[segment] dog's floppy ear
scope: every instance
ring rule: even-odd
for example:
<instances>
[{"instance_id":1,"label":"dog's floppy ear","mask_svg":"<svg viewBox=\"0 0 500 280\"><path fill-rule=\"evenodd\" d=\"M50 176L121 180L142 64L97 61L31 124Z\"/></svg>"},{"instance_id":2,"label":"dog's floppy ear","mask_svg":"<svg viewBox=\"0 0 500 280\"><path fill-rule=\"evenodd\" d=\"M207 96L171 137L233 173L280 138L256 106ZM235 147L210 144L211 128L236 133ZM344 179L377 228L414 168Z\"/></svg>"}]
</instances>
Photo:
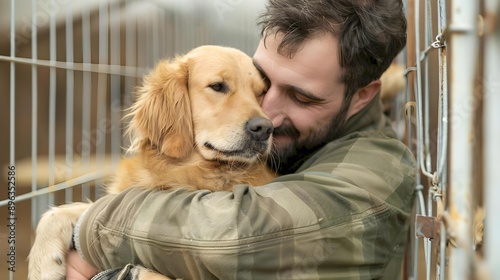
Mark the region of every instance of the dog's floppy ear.
<instances>
[{"instance_id":1,"label":"dog's floppy ear","mask_svg":"<svg viewBox=\"0 0 500 280\"><path fill-rule=\"evenodd\" d=\"M131 150L137 149L145 140L149 140L149 142L165 155L175 158L182 158L192 153L194 141L191 112L190 103L188 92L188 71L187 60L183 58L178 58L173 61L163 61L159 62L155 69L144 79L143 85L138 91L138 99L131 108L130 116L132 116L129 128L129 131L132 137L132 143Z\"/></svg>"}]
</instances>

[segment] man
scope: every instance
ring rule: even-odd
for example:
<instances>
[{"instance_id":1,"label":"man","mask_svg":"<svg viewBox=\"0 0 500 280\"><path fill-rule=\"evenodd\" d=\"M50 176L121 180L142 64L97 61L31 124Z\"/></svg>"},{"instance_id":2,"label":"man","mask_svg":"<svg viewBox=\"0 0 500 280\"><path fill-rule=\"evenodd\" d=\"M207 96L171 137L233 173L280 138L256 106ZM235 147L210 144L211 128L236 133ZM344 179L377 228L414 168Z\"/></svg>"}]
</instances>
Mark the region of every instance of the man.
<instances>
[{"instance_id":1,"label":"man","mask_svg":"<svg viewBox=\"0 0 500 280\"><path fill-rule=\"evenodd\" d=\"M380 76L406 43L406 22L400 0L357 0L318 1L271 0L261 19L262 39L254 55L254 63L270 86L261 105L276 127L273 135L278 159L269 164L283 175L266 185L255 188L247 186L235 186L233 192L184 191L154 192L132 188L117 196L108 196L98 200L80 221L80 226L75 235L80 252L88 262L100 269L123 267L128 263L139 264L171 277L190 279L311 279L398 279L403 255L412 205L415 170L413 157L404 144L397 140L388 120L383 116L379 98ZM134 268L128 265L123 271L126 275ZM98 279L112 279L104 274Z\"/></svg>"}]
</instances>

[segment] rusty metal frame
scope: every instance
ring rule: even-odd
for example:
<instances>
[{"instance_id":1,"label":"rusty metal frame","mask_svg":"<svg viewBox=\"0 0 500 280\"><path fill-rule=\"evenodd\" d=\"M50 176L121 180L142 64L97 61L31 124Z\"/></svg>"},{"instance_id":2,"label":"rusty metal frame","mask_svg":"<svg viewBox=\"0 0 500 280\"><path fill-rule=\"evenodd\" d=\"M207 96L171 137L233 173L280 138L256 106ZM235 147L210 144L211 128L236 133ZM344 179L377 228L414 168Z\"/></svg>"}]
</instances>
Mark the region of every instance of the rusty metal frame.
<instances>
[{"instance_id":1,"label":"rusty metal frame","mask_svg":"<svg viewBox=\"0 0 500 280\"><path fill-rule=\"evenodd\" d=\"M417 175L417 205L414 228L415 236L409 279L431 279L433 266L436 279L471 279L479 276L500 276L499 251L491 248L499 248L498 232L500 221L487 214L499 212L500 190L498 186L498 171L495 167L500 154L500 150L497 144L500 133L497 125L500 121L500 102L499 87L500 31L498 17L500 10L500 2L493 0L477 1L459 0L437 0L437 30L433 32L430 1L425 0L424 17L420 15L422 1L415 0L413 8L415 45L407 48L415 48L415 65L410 61L407 73L414 71L414 122L408 121L408 137L410 145L413 124L416 133L415 152L418 166ZM486 210L484 248L484 261L477 256L474 229L475 223L474 219L479 199L477 189L484 187L484 203ZM430 118L428 109L429 91L438 91L438 115L435 147L429 147L430 129L428 123ZM438 59L439 89L429 89L428 53L434 48L438 48ZM424 242L425 277L418 274L420 240ZM484 172L475 172L482 156ZM429 150L436 148L435 161L431 161ZM483 144L483 155L477 155L477 146ZM424 49L420 44L420 35L425 37ZM483 120L484 128L477 125L477 120ZM435 41L430 44L431 34L436 34ZM484 50L479 48L484 38ZM485 185L479 185L482 176ZM422 24L426 30L420 31ZM484 14L479 8L484 7ZM429 196L424 197L425 190Z\"/></svg>"},{"instance_id":2,"label":"rusty metal frame","mask_svg":"<svg viewBox=\"0 0 500 280\"><path fill-rule=\"evenodd\" d=\"M472 279L472 267L474 254L473 249L473 212L476 208L475 185L473 174L474 163L473 146L478 143L475 138L476 130L474 123L475 108L467 108L463 103L474 99L478 69L479 39L477 25L480 4L476 1L464 0L452 0L451 7L450 23L447 30L449 44L452 49L450 59L450 119L451 125L450 129L449 182L449 204L447 208L448 222L448 233L455 241L457 246L450 246L450 279Z\"/></svg>"},{"instance_id":3,"label":"rusty metal frame","mask_svg":"<svg viewBox=\"0 0 500 280\"><path fill-rule=\"evenodd\" d=\"M487 151L484 156L484 179L486 216L485 221L486 225L485 230L485 257L486 269L491 277L500 275L500 267L499 263L500 257L500 237L499 239L500 221L495 214L500 212L500 194L498 168L498 160L500 157L500 148L498 144L498 139L500 139L500 131L497 126L500 121L500 83L497 78L500 77L500 22L498 18L500 15L500 2L497 0L485 0L484 24L485 44L485 63L483 84L484 96L484 150Z\"/></svg>"},{"instance_id":4,"label":"rusty metal frame","mask_svg":"<svg viewBox=\"0 0 500 280\"><path fill-rule=\"evenodd\" d=\"M409 273L412 279L430 279L432 272L431 261L438 256L432 256L433 248L438 244L443 248L446 241L446 229L441 221L444 206L442 201L446 184L448 160L447 156L448 146L448 94L446 52L447 47L445 34L446 20L446 0L437 0L437 32L433 30L433 8L429 0L424 1L424 13L422 25L420 1L415 0L412 12L414 21L413 30L415 44L407 48L414 48L415 56L414 66L408 67L408 72L415 71L413 95L415 107L415 130L416 134L415 151L417 163L417 184L416 189L417 195L416 202L417 208L414 227L415 239L412 243L412 260ZM429 52L438 50L439 70L439 88L431 90L439 92L438 105L438 127L436 135L432 134L430 127L430 107L431 91L429 83L430 71ZM423 242L425 265L425 277L420 275L418 270L420 258L420 241ZM444 266L438 265L445 260L441 258L436 264L435 275L444 280L445 273ZM433 165L431 151L434 148L436 152L436 161ZM424 38L424 48L421 47L420 38L423 34ZM437 147L431 147L431 137L436 137L436 141L432 142ZM424 196L424 191L427 191L427 197ZM423 24L424 32L420 31ZM438 257L443 257L443 253Z\"/></svg>"}]
</instances>

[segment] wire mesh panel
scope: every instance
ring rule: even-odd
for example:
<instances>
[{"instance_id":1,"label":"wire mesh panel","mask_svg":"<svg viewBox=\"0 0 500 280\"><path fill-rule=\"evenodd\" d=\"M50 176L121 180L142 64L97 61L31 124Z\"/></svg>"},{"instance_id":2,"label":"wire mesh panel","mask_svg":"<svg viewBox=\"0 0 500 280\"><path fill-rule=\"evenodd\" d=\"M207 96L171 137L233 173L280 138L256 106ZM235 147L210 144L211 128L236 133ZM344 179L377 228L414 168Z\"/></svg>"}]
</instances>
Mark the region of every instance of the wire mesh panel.
<instances>
[{"instance_id":1,"label":"wire mesh panel","mask_svg":"<svg viewBox=\"0 0 500 280\"><path fill-rule=\"evenodd\" d=\"M498 144L498 140L500 136L500 130L497 128L500 121L500 110L497 109L500 102L500 82L498 78L500 75L500 46L500 24L498 20L500 13L500 2L495 0L489 0L484 2L484 23L485 45L484 54L485 60L484 71L484 75L480 82L483 86L484 96L484 150L486 151L484 157L484 200L486 216L485 221L485 253L484 251L486 270L491 278L500 276L500 250L500 240L499 236L500 224L500 220L495 214L500 212L500 204L498 203L500 196L500 189L498 186L498 170L496 162L500 156L500 148ZM484 267L476 269L479 270Z\"/></svg>"},{"instance_id":2,"label":"wire mesh panel","mask_svg":"<svg viewBox=\"0 0 500 280\"><path fill-rule=\"evenodd\" d=\"M13 270L1 268L0 279L26 279L26 260L33 237L33 231L41 215L51 205L96 198L102 195L106 176L112 173L129 141L123 135L127 120L123 119L125 110L132 103L134 88L141 83L141 77L151 69L160 58L171 58L204 43L236 47L251 55L258 43L259 31L255 22L266 1L205 1L201 0L183 1L88 0L82 1L56 0L12 0L1 2L0 85L3 99L1 113L4 132L0 139L3 146L0 160L3 168L2 179L15 173L15 185L11 196L5 192L0 193L1 216L15 221L15 245L10 256L3 253L8 246L9 234L2 229L0 237L1 254L0 262ZM12 258L12 265L7 264Z\"/></svg>"},{"instance_id":3,"label":"wire mesh panel","mask_svg":"<svg viewBox=\"0 0 500 280\"><path fill-rule=\"evenodd\" d=\"M491 173L494 155L498 157L497 148L482 144L492 143L496 129L492 126L493 121L498 121L498 116L490 109L490 116L482 107L493 108L499 104L490 92L498 90L498 84L491 79L492 75L498 76L497 56L500 51L498 44L498 24L496 20L498 13L498 1L472 1L417 0L406 2L410 22L408 52L408 99L413 100L406 105L409 144L414 150L418 165L415 212L410 254L408 260L407 279L496 279L499 274L494 272L500 263L490 258L495 256L494 252L484 258L483 247L489 248L488 242L495 243L499 228L488 214L494 213L496 201L499 197L492 183L499 175ZM490 230L485 237L491 238L483 245L484 209L491 209L486 212L486 228ZM483 168L490 171L485 179ZM483 200L483 193L492 194ZM483 128L483 122L491 126ZM491 183L485 185L485 180Z\"/></svg>"},{"instance_id":4,"label":"wire mesh panel","mask_svg":"<svg viewBox=\"0 0 500 280\"><path fill-rule=\"evenodd\" d=\"M434 1L408 1L408 9L410 25L408 44L408 81L407 92L408 100L413 100L406 105L406 113L408 120L408 132L409 146L414 148L417 165L416 205L413 229L410 236L412 252L408 260L408 279L428 279L444 277L445 255L439 252L440 246L446 242L445 230L438 229L443 210L443 196L446 192L447 180L448 152L448 129L447 124L448 104L447 48L444 31L447 23L446 8L446 1L442 0Z\"/></svg>"}]
</instances>

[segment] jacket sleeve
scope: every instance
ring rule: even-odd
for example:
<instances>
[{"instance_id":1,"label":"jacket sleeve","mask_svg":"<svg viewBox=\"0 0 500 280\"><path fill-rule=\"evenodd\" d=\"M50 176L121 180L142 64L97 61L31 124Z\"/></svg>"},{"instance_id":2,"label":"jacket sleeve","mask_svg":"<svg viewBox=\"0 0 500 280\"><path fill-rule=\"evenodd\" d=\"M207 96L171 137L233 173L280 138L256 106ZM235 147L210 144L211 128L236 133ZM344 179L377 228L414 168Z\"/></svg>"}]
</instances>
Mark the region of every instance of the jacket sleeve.
<instances>
[{"instance_id":1,"label":"jacket sleeve","mask_svg":"<svg viewBox=\"0 0 500 280\"><path fill-rule=\"evenodd\" d=\"M139 188L131 188L117 195L109 195L99 199L81 219L77 236L80 246L79 250L85 259L101 270L122 267L129 263L142 265L171 277L190 279L288 279L292 278L369 279L391 276L386 279L397 279L407 236L409 216L413 203L414 173L413 157L403 144L391 138L372 139L356 138L328 145L310 158L296 174L281 176L265 186L253 187L242 185L235 186L232 192L187 191L180 189L173 191L144 190Z\"/></svg>"}]
</instances>

